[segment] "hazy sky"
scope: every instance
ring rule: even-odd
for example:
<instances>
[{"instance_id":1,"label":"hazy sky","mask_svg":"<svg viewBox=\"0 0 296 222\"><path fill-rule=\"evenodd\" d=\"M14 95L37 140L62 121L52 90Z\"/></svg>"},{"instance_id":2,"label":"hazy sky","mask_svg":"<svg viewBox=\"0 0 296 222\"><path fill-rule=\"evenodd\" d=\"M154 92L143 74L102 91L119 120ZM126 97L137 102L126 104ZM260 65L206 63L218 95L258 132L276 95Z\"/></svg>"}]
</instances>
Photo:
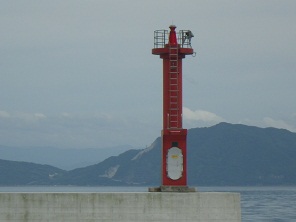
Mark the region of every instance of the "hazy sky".
<instances>
[{"instance_id":1,"label":"hazy sky","mask_svg":"<svg viewBox=\"0 0 296 222\"><path fill-rule=\"evenodd\" d=\"M197 54L196 58L189 55L183 62L183 103L184 128L211 126L221 121L266 127L272 126L296 132L296 0L247 0L243 1L231 0L208 1L190 0L154 0L150 1L128 0L80 0L20 1L0 0L0 144L8 146L51 146L65 148L97 148L129 144L139 148L149 145L159 136L162 126L162 60L152 54L154 29L167 29L173 23L180 29L189 29L196 35L192 40L192 45Z\"/></svg>"}]
</instances>

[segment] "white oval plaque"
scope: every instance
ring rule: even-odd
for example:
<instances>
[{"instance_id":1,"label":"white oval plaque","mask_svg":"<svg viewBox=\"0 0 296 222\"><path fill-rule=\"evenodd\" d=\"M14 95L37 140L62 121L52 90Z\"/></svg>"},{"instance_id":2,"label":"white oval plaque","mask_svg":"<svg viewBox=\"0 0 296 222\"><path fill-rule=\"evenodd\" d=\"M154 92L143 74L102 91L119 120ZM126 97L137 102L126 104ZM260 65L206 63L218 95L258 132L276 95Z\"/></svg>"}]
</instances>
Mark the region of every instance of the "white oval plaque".
<instances>
[{"instance_id":1,"label":"white oval plaque","mask_svg":"<svg viewBox=\"0 0 296 222\"><path fill-rule=\"evenodd\" d=\"M177 180L181 178L182 177L183 169L183 156L182 151L180 148L176 147L173 147L168 150L167 159L167 173L169 178L173 180Z\"/></svg>"}]
</instances>

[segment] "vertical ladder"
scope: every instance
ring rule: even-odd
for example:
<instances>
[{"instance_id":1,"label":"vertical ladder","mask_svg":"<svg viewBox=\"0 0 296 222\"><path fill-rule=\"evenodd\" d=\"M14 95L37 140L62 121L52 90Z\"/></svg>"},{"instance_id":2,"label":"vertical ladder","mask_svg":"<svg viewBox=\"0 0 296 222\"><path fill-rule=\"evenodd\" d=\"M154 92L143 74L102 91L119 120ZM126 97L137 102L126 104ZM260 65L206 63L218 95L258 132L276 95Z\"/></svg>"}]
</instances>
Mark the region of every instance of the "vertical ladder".
<instances>
[{"instance_id":1,"label":"vertical ladder","mask_svg":"<svg viewBox=\"0 0 296 222\"><path fill-rule=\"evenodd\" d=\"M179 107L179 89L180 91L178 76L179 78L178 57L178 45L174 46L170 46L169 51L169 100L168 127L171 128L178 128L179 126L179 118L180 110L178 110L182 107Z\"/></svg>"}]
</instances>

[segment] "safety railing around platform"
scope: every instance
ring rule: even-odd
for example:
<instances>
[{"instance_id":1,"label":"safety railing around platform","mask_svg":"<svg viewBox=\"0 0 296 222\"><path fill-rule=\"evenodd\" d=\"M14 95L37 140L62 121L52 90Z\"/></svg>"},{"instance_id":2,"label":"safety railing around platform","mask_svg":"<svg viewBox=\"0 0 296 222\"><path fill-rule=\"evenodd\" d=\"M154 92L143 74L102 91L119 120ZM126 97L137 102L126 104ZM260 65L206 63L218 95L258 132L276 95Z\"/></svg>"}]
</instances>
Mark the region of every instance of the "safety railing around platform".
<instances>
[{"instance_id":1,"label":"safety railing around platform","mask_svg":"<svg viewBox=\"0 0 296 222\"><path fill-rule=\"evenodd\" d=\"M164 48L167 43L168 45L169 34L168 30L155 30L154 33L154 48ZM192 48L191 45L191 39L193 36L192 32L189 30L179 30L178 34L177 32L177 36L178 44L179 44L181 48Z\"/></svg>"}]
</instances>

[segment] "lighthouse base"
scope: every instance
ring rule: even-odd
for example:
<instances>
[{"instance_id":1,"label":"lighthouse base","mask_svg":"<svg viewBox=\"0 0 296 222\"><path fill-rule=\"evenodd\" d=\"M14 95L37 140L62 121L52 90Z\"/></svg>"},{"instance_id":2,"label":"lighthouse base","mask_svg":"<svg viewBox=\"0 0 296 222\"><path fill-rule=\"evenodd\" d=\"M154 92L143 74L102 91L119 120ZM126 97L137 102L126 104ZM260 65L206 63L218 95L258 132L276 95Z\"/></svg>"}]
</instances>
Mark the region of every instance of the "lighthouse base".
<instances>
[{"instance_id":1,"label":"lighthouse base","mask_svg":"<svg viewBox=\"0 0 296 222\"><path fill-rule=\"evenodd\" d=\"M159 186L161 187L157 187L149 188L148 191L151 192L196 192L196 189L194 187L182 186Z\"/></svg>"},{"instance_id":2,"label":"lighthouse base","mask_svg":"<svg viewBox=\"0 0 296 222\"><path fill-rule=\"evenodd\" d=\"M100 222L106 221L111 222L181 222L241 222L241 216L240 195L236 193L218 192L201 192L185 193L163 192L144 192L138 193L134 192L126 193L30 193L0 193L0 221L6 222L46 222L50 221L59 222L89 222L93 221Z\"/></svg>"}]
</instances>

